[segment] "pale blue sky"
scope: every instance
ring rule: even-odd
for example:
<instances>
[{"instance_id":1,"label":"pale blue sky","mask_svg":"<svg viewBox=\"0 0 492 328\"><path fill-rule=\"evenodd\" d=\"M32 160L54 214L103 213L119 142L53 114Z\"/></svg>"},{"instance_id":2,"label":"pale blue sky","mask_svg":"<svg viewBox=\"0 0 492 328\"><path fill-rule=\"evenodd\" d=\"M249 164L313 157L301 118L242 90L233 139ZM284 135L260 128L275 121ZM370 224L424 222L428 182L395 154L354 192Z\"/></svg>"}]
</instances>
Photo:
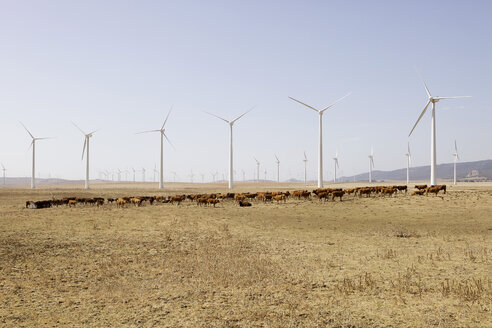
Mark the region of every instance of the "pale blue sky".
<instances>
[{"instance_id":1,"label":"pale blue sky","mask_svg":"<svg viewBox=\"0 0 492 328\"><path fill-rule=\"evenodd\" d=\"M145 167L150 171L159 161L159 135L135 135L139 130L158 129L172 104L175 108L169 119L167 133L177 150L165 145L166 180L174 170L182 180L192 171L198 176L203 171L209 181L211 171L226 172L228 155L228 126L201 111L206 110L231 119L256 104L257 108L235 125L235 167L239 181L244 168L249 179L255 167L253 156L259 159L269 178L273 178L276 153L281 161L282 178L300 178L303 170L302 153L306 151L309 158L309 179L315 179L317 167L317 114L287 98L292 96L316 107L324 107L350 90L353 94L324 114L324 151L326 179L332 178L333 158L337 147L344 176L367 171L369 147L374 146L376 169L388 170L404 167L407 140L411 145L414 165L428 165L430 155L430 112L426 114L410 139L407 135L426 103L426 94L414 67L421 71L432 93L440 96L471 95L471 99L443 101L437 105L437 163L452 162L453 142L457 140L462 160L469 161L492 158L492 116L489 103L492 73L492 3L488 1L220 1L0 1L0 160L9 170L9 176L30 176L31 153L27 149L31 140L18 122L22 121L37 136L57 136L54 140L39 141L37 148L37 170L42 177L83 178L85 165L80 159L84 137L69 122L74 121L85 130L101 129L91 140L91 174L96 178L99 170Z\"/></svg>"}]
</instances>

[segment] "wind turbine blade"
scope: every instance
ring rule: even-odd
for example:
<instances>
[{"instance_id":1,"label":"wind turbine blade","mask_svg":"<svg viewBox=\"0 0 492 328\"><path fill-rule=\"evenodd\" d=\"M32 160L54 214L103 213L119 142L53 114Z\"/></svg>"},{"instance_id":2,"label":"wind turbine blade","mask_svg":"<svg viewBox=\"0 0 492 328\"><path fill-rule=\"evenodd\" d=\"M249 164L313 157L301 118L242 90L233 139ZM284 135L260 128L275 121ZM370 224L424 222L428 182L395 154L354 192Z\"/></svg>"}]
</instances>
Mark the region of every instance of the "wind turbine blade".
<instances>
[{"instance_id":1,"label":"wind turbine blade","mask_svg":"<svg viewBox=\"0 0 492 328\"><path fill-rule=\"evenodd\" d=\"M84 158L85 151L87 142L87 138L85 138L84 142L82 155L81 160Z\"/></svg>"},{"instance_id":2,"label":"wind turbine blade","mask_svg":"<svg viewBox=\"0 0 492 328\"><path fill-rule=\"evenodd\" d=\"M72 121L71 123L83 134L86 135L86 133L78 126Z\"/></svg>"},{"instance_id":3,"label":"wind turbine blade","mask_svg":"<svg viewBox=\"0 0 492 328\"><path fill-rule=\"evenodd\" d=\"M414 130L418 123L425 113L428 107L431 102L430 99L429 99L427 103L422 112L417 121L413 127L409 135L410 136Z\"/></svg>"},{"instance_id":4,"label":"wind turbine blade","mask_svg":"<svg viewBox=\"0 0 492 328\"><path fill-rule=\"evenodd\" d=\"M224 121L229 124L231 123L227 120L223 118L209 112L205 111L204 112L215 117Z\"/></svg>"},{"instance_id":5,"label":"wind turbine blade","mask_svg":"<svg viewBox=\"0 0 492 328\"><path fill-rule=\"evenodd\" d=\"M371 157L373 157L373 146L371 146Z\"/></svg>"},{"instance_id":6,"label":"wind turbine blade","mask_svg":"<svg viewBox=\"0 0 492 328\"><path fill-rule=\"evenodd\" d=\"M277 156L275 155L274 155L277 161L278 163L279 161L279 160Z\"/></svg>"},{"instance_id":7,"label":"wind turbine blade","mask_svg":"<svg viewBox=\"0 0 492 328\"><path fill-rule=\"evenodd\" d=\"M420 72L416 68L417 73L419 76L423 84L427 94L430 99L432 97L430 92Z\"/></svg>"},{"instance_id":8,"label":"wind turbine blade","mask_svg":"<svg viewBox=\"0 0 492 328\"><path fill-rule=\"evenodd\" d=\"M3 162L1 165L3 170L5 170L5 168L3 164Z\"/></svg>"},{"instance_id":9,"label":"wind turbine blade","mask_svg":"<svg viewBox=\"0 0 492 328\"><path fill-rule=\"evenodd\" d=\"M254 106L250 109L235 119L230 122L233 123L235 122L248 113L253 110L256 106L256 105Z\"/></svg>"},{"instance_id":10,"label":"wind turbine blade","mask_svg":"<svg viewBox=\"0 0 492 328\"><path fill-rule=\"evenodd\" d=\"M304 151L304 156L305 160L307 160L307 156L305 152Z\"/></svg>"},{"instance_id":11,"label":"wind turbine blade","mask_svg":"<svg viewBox=\"0 0 492 328\"><path fill-rule=\"evenodd\" d=\"M257 163L258 165L259 163L259 162L254 156L254 158Z\"/></svg>"},{"instance_id":12,"label":"wind turbine blade","mask_svg":"<svg viewBox=\"0 0 492 328\"><path fill-rule=\"evenodd\" d=\"M456 139L455 141L455 152L458 153Z\"/></svg>"},{"instance_id":13,"label":"wind turbine blade","mask_svg":"<svg viewBox=\"0 0 492 328\"><path fill-rule=\"evenodd\" d=\"M148 131L144 131L135 133L136 134L148 133L153 132L161 132L161 130L146 130Z\"/></svg>"},{"instance_id":14,"label":"wind turbine blade","mask_svg":"<svg viewBox=\"0 0 492 328\"><path fill-rule=\"evenodd\" d=\"M289 98L309 108L319 113L320 111L317 109L302 102L296 99L289 96Z\"/></svg>"},{"instance_id":15,"label":"wind turbine blade","mask_svg":"<svg viewBox=\"0 0 492 328\"><path fill-rule=\"evenodd\" d=\"M330 108L340 101L347 97L352 93L350 91L349 93L342 97L337 100L325 108L320 111L321 112L323 112Z\"/></svg>"},{"instance_id":16,"label":"wind turbine blade","mask_svg":"<svg viewBox=\"0 0 492 328\"><path fill-rule=\"evenodd\" d=\"M373 167L375 167L373 159L373 157L371 157L371 162Z\"/></svg>"},{"instance_id":17,"label":"wind turbine blade","mask_svg":"<svg viewBox=\"0 0 492 328\"><path fill-rule=\"evenodd\" d=\"M410 148L409 145L409 141L407 147L408 145L408 155L411 156Z\"/></svg>"},{"instance_id":18,"label":"wind turbine blade","mask_svg":"<svg viewBox=\"0 0 492 328\"><path fill-rule=\"evenodd\" d=\"M99 129L95 130L89 133L88 135L92 136L93 134L99 131Z\"/></svg>"},{"instance_id":19,"label":"wind turbine blade","mask_svg":"<svg viewBox=\"0 0 492 328\"><path fill-rule=\"evenodd\" d=\"M54 139L54 137L43 137L41 138L34 138L37 140Z\"/></svg>"},{"instance_id":20,"label":"wind turbine blade","mask_svg":"<svg viewBox=\"0 0 492 328\"><path fill-rule=\"evenodd\" d=\"M176 149L169 139L166 134L163 133L164 136L168 142L172 147L175 151Z\"/></svg>"},{"instance_id":21,"label":"wind turbine blade","mask_svg":"<svg viewBox=\"0 0 492 328\"><path fill-rule=\"evenodd\" d=\"M28 148L28 152L30 150L33 145L35 141L34 137L31 142L29 147Z\"/></svg>"},{"instance_id":22,"label":"wind turbine blade","mask_svg":"<svg viewBox=\"0 0 492 328\"><path fill-rule=\"evenodd\" d=\"M335 161L336 162L336 166L339 168L339 163L337 158Z\"/></svg>"},{"instance_id":23,"label":"wind turbine blade","mask_svg":"<svg viewBox=\"0 0 492 328\"><path fill-rule=\"evenodd\" d=\"M161 130L165 128L164 127L166 123L171 112L172 112L173 107L172 105L170 110L167 115L164 122L161 128Z\"/></svg>"},{"instance_id":24,"label":"wind turbine blade","mask_svg":"<svg viewBox=\"0 0 492 328\"><path fill-rule=\"evenodd\" d=\"M470 98L473 96L454 96L450 97L435 97L440 100L445 99L453 99L466 98Z\"/></svg>"},{"instance_id":25,"label":"wind turbine blade","mask_svg":"<svg viewBox=\"0 0 492 328\"><path fill-rule=\"evenodd\" d=\"M25 126L22 122L19 121L19 122L24 128L33 139L34 139L34 137L31 133Z\"/></svg>"}]
</instances>

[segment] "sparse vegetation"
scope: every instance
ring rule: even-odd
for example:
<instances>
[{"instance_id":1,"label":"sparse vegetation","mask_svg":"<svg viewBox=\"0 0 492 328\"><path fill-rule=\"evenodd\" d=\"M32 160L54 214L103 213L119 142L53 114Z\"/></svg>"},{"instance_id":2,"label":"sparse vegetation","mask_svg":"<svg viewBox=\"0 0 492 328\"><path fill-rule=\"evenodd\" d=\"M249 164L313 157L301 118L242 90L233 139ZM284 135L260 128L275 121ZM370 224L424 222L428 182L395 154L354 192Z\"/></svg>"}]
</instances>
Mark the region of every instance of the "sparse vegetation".
<instances>
[{"instance_id":1,"label":"sparse vegetation","mask_svg":"<svg viewBox=\"0 0 492 328\"><path fill-rule=\"evenodd\" d=\"M0 327L64 326L221 327L267 326L271 327L326 326L333 327L414 326L491 326L492 286L490 261L492 225L492 195L489 189L450 191L443 197L356 198L348 197L342 202L322 202L291 199L286 203L255 203L250 209L237 206L202 207L184 200L181 205L161 204L150 206L119 208L114 205L101 207L89 206L51 208L39 210L24 209L25 199L46 199L73 195L115 197L125 194L145 194L146 190L114 190L107 188L89 191L0 189ZM478 195L481 201L470 206ZM172 195L185 191L173 190Z\"/></svg>"}]
</instances>

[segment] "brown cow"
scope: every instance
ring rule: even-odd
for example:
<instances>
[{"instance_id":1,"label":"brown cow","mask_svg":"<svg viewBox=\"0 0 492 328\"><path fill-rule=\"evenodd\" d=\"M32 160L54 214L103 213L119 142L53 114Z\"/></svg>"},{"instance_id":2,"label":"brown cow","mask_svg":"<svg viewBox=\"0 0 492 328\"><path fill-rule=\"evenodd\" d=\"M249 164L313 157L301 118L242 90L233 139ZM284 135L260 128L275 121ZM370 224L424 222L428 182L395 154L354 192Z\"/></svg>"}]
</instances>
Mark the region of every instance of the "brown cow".
<instances>
[{"instance_id":1,"label":"brown cow","mask_svg":"<svg viewBox=\"0 0 492 328\"><path fill-rule=\"evenodd\" d=\"M424 189L420 190L417 190L412 192L412 195L425 195L423 194L427 191Z\"/></svg>"},{"instance_id":2,"label":"brown cow","mask_svg":"<svg viewBox=\"0 0 492 328\"><path fill-rule=\"evenodd\" d=\"M428 186L426 184L424 185L415 185L415 188L419 190L427 189Z\"/></svg>"},{"instance_id":3,"label":"brown cow","mask_svg":"<svg viewBox=\"0 0 492 328\"><path fill-rule=\"evenodd\" d=\"M281 195L277 195L273 196L273 199L277 201L277 203L281 201L283 201L285 204L286 200L286 196L282 194Z\"/></svg>"},{"instance_id":4,"label":"brown cow","mask_svg":"<svg viewBox=\"0 0 492 328\"><path fill-rule=\"evenodd\" d=\"M340 201L342 201L342 198L345 193L342 189L342 191L340 191L336 190L338 191L334 191L331 193L333 202L335 198L338 197L340 198Z\"/></svg>"},{"instance_id":5,"label":"brown cow","mask_svg":"<svg viewBox=\"0 0 492 328\"><path fill-rule=\"evenodd\" d=\"M208 204L213 205L214 208L220 201L217 199L216 199L211 198L207 200Z\"/></svg>"},{"instance_id":6,"label":"brown cow","mask_svg":"<svg viewBox=\"0 0 492 328\"><path fill-rule=\"evenodd\" d=\"M239 201L239 206L242 207L249 207L253 205L249 202L247 201Z\"/></svg>"}]
</instances>

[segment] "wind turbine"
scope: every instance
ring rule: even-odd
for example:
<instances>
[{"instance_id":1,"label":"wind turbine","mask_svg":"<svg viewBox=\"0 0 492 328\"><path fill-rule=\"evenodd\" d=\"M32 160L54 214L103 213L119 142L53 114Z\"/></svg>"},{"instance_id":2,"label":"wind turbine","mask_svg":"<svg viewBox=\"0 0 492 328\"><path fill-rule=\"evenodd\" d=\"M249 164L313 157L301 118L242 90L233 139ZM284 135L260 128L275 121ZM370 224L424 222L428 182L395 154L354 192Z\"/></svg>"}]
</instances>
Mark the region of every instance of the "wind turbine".
<instances>
[{"instance_id":1,"label":"wind turbine","mask_svg":"<svg viewBox=\"0 0 492 328\"><path fill-rule=\"evenodd\" d=\"M82 159L84 158L84 154L86 149L87 149L86 162L86 174L85 185L85 189L89 189L89 143L90 139L97 130L95 130L91 132L86 134L84 131L73 122L72 123L85 137L85 139L83 147Z\"/></svg>"},{"instance_id":2,"label":"wind turbine","mask_svg":"<svg viewBox=\"0 0 492 328\"><path fill-rule=\"evenodd\" d=\"M328 106L323 109L319 110L296 99L289 97L291 99L313 110L318 113L319 117L319 130L318 151L318 188L323 188L323 161L322 130L322 120L323 114L326 110L330 108L343 99L347 97L350 93L337 100Z\"/></svg>"},{"instance_id":3,"label":"wind turbine","mask_svg":"<svg viewBox=\"0 0 492 328\"><path fill-rule=\"evenodd\" d=\"M444 97L432 96L428 88L422 78L422 80L428 97L428 101L419 117L417 121L410 132L409 136L410 136L421 119L425 113L430 103L432 103L431 131L431 170L430 185L436 185L436 175L437 175L436 171L437 167L436 162L436 140L435 113L436 103L443 99L449 99L468 98L472 96L462 96Z\"/></svg>"},{"instance_id":4,"label":"wind turbine","mask_svg":"<svg viewBox=\"0 0 492 328\"><path fill-rule=\"evenodd\" d=\"M51 139L51 137L35 138L27 128L20 122L21 124L28 133L31 136L32 140L30 147L32 146L32 171L31 184L31 188L34 189L35 187L35 145L37 140Z\"/></svg>"},{"instance_id":5,"label":"wind turbine","mask_svg":"<svg viewBox=\"0 0 492 328\"><path fill-rule=\"evenodd\" d=\"M408 152L404 155L407 156L407 185L409 184L409 171L411 160L411 154L409 144L408 142Z\"/></svg>"},{"instance_id":6,"label":"wind turbine","mask_svg":"<svg viewBox=\"0 0 492 328\"><path fill-rule=\"evenodd\" d=\"M132 168L133 174L133 181L135 184L135 175L136 171L135 168Z\"/></svg>"},{"instance_id":7,"label":"wind turbine","mask_svg":"<svg viewBox=\"0 0 492 328\"><path fill-rule=\"evenodd\" d=\"M6 169L3 164L1 164L3 173L3 184L5 187L6 183L6 173L5 175Z\"/></svg>"},{"instance_id":8,"label":"wind turbine","mask_svg":"<svg viewBox=\"0 0 492 328\"><path fill-rule=\"evenodd\" d=\"M141 172L142 170L142 182L145 182L146 178L145 172L146 172L145 168L142 168Z\"/></svg>"},{"instance_id":9,"label":"wind turbine","mask_svg":"<svg viewBox=\"0 0 492 328\"><path fill-rule=\"evenodd\" d=\"M336 184L337 180L337 166L339 169L338 156L338 152L337 150L335 157L333 158L334 162L334 181Z\"/></svg>"},{"instance_id":10,"label":"wind turbine","mask_svg":"<svg viewBox=\"0 0 492 328\"><path fill-rule=\"evenodd\" d=\"M369 174L369 181L371 184L372 180L372 170L374 166L373 155L373 148L371 145L371 152L369 156L368 155L369 159L369 167L370 165Z\"/></svg>"},{"instance_id":11,"label":"wind turbine","mask_svg":"<svg viewBox=\"0 0 492 328\"><path fill-rule=\"evenodd\" d=\"M138 134L153 132L159 132L160 134L160 168L159 185L159 189L163 189L163 143L164 143L163 139L166 138L170 145L174 148L174 147L165 133L165 131L164 127L172 110L172 106L162 125L160 129L156 130L152 130L144 131L137 133ZM143 174L145 174L145 172L143 169ZM143 179L145 183L145 176Z\"/></svg>"},{"instance_id":12,"label":"wind turbine","mask_svg":"<svg viewBox=\"0 0 492 328\"><path fill-rule=\"evenodd\" d=\"M176 172L172 172L173 176L173 182L175 183L176 182L176 178L177 174Z\"/></svg>"},{"instance_id":13,"label":"wind turbine","mask_svg":"<svg viewBox=\"0 0 492 328\"><path fill-rule=\"evenodd\" d=\"M453 154L454 158L454 178L453 182L455 186L457 183L456 168L456 164L458 160L460 160L458 152L456 140L455 141L455 153Z\"/></svg>"},{"instance_id":14,"label":"wind turbine","mask_svg":"<svg viewBox=\"0 0 492 328\"><path fill-rule=\"evenodd\" d=\"M304 181L306 184L307 180L307 161L308 161L305 151L304 153L304 160L303 158L304 166Z\"/></svg>"},{"instance_id":15,"label":"wind turbine","mask_svg":"<svg viewBox=\"0 0 492 328\"><path fill-rule=\"evenodd\" d=\"M260 163L254 156L255 162L256 160L257 170L257 182L259 182L259 175L260 167Z\"/></svg>"},{"instance_id":16,"label":"wind turbine","mask_svg":"<svg viewBox=\"0 0 492 328\"><path fill-rule=\"evenodd\" d=\"M243 182L245 182L245 172L246 171L242 170Z\"/></svg>"},{"instance_id":17,"label":"wind turbine","mask_svg":"<svg viewBox=\"0 0 492 328\"><path fill-rule=\"evenodd\" d=\"M230 121L211 113L207 112L204 112L215 117L229 124L230 130L229 161L229 182L228 187L229 189L233 189L233 179L234 181L233 174L233 127L234 123L244 116L246 114L255 108L253 107L233 120Z\"/></svg>"},{"instance_id":18,"label":"wind turbine","mask_svg":"<svg viewBox=\"0 0 492 328\"><path fill-rule=\"evenodd\" d=\"M264 175L264 180L266 183L267 179L267 171L265 168Z\"/></svg>"},{"instance_id":19,"label":"wind turbine","mask_svg":"<svg viewBox=\"0 0 492 328\"><path fill-rule=\"evenodd\" d=\"M156 174L160 173L159 172L156 168L156 165L154 165L153 174L153 182L156 182Z\"/></svg>"},{"instance_id":20,"label":"wind turbine","mask_svg":"<svg viewBox=\"0 0 492 328\"><path fill-rule=\"evenodd\" d=\"M280 162L277 156L275 155L277 166L277 182L280 182L279 174L280 172L279 170L280 166Z\"/></svg>"},{"instance_id":21,"label":"wind turbine","mask_svg":"<svg viewBox=\"0 0 492 328\"><path fill-rule=\"evenodd\" d=\"M121 171L119 168L117 171L118 182L121 182Z\"/></svg>"}]
</instances>

